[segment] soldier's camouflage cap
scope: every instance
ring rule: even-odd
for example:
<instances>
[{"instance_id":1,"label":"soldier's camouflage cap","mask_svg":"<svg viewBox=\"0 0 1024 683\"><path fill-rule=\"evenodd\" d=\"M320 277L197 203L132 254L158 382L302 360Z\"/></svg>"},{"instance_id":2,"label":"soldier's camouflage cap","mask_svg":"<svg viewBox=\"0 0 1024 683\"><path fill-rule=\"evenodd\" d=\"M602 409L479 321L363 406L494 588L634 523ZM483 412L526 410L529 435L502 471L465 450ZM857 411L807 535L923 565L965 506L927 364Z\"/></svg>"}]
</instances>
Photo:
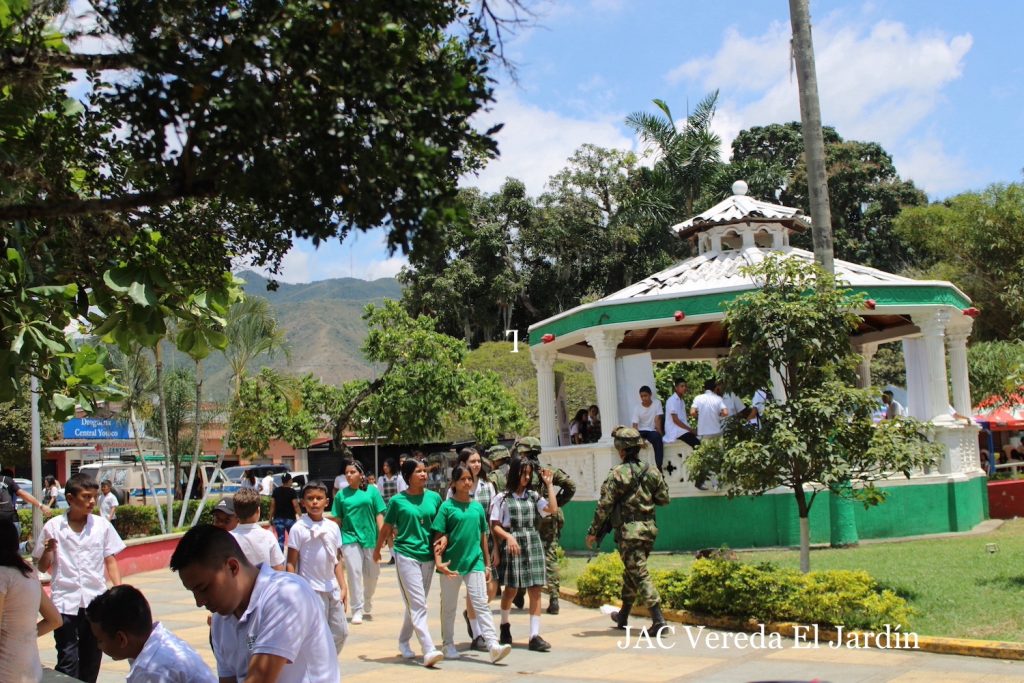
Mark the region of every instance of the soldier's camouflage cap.
<instances>
[{"instance_id":1,"label":"soldier's camouflage cap","mask_svg":"<svg viewBox=\"0 0 1024 683\"><path fill-rule=\"evenodd\" d=\"M538 454L542 452L542 447L540 441L537 437L523 437L516 442L513 448L513 452L517 454L526 455Z\"/></svg>"},{"instance_id":2,"label":"soldier's camouflage cap","mask_svg":"<svg viewBox=\"0 0 1024 683\"><path fill-rule=\"evenodd\" d=\"M614 446L618 449L625 449L642 445L643 439L638 430L632 427L618 426L612 432L614 442Z\"/></svg>"},{"instance_id":3,"label":"soldier's camouflage cap","mask_svg":"<svg viewBox=\"0 0 1024 683\"><path fill-rule=\"evenodd\" d=\"M511 455L508 448L501 444L497 444L487 449L485 453L486 457L493 463L496 464L508 459L512 456Z\"/></svg>"}]
</instances>

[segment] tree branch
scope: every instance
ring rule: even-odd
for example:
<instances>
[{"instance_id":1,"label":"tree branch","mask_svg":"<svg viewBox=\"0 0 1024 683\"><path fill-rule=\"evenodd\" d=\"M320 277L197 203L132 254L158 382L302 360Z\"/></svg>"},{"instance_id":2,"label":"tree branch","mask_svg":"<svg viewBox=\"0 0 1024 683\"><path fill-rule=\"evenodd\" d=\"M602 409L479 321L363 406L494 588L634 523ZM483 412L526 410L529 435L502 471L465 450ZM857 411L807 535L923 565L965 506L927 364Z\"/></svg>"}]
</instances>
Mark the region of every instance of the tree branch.
<instances>
[{"instance_id":1,"label":"tree branch","mask_svg":"<svg viewBox=\"0 0 1024 683\"><path fill-rule=\"evenodd\" d=\"M0 221L44 219L98 214L124 211L146 206L160 206L180 199L209 197L214 195L214 185L210 180L194 182L188 190L178 187L172 187L120 197L108 198L55 200L40 202L0 206Z\"/></svg>"},{"instance_id":2,"label":"tree branch","mask_svg":"<svg viewBox=\"0 0 1024 683\"><path fill-rule=\"evenodd\" d=\"M331 436L336 444L341 444L345 426L349 423L353 414L360 404L371 395L380 389L383 384L385 379L395 366L392 362L387 368L378 378L374 380L352 398L346 405L335 420L334 432Z\"/></svg>"},{"instance_id":3,"label":"tree branch","mask_svg":"<svg viewBox=\"0 0 1024 683\"><path fill-rule=\"evenodd\" d=\"M95 54L73 53L61 53L53 51L45 51L37 54L33 54L23 60L18 60L9 54L4 56L2 71L8 73L36 72L49 68L56 68L69 70L76 69L93 71L104 70L121 70L133 68L135 55L131 53L107 53Z\"/></svg>"}]
</instances>

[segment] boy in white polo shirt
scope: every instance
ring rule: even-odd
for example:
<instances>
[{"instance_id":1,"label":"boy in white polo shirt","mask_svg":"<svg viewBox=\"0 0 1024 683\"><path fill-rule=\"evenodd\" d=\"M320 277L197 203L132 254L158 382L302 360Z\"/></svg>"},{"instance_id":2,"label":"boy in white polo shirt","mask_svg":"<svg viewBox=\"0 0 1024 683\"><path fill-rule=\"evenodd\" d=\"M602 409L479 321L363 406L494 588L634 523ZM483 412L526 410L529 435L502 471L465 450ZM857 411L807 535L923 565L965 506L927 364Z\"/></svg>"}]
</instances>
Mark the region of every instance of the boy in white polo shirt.
<instances>
[{"instance_id":1,"label":"boy in white polo shirt","mask_svg":"<svg viewBox=\"0 0 1024 683\"><path fill-rule=\"evenodd\" d=\"M33 553L40 571L51 573L51 597L63 619L63 625L54 631L57 654L56 670L79 680L94 683L98 677L102 656L85 615L85 609L93 598L106 591L106 577L116 586L122 582L115 556L126 547L108 520L92 514L100 486L89 475L77 474L69 478L65 486L65 496L69 506L66 514L50 519L44 526Z\"/></svg>"},{"instance_id":2,"label":"boy in white polo shirt","mask_svg":"<svg viewBox=\"0 0 1024 683\"><path fill-rule=\"evenodd\" d=\"M238 519L238 525L230 532L235 538L249 562L254 565L266 564L276 570L283 570L285 565L285 556L278 543L275 533L259 525L261 497L254 489L242 489L234 494L233 499L234 511Z\"/></svg>"},{"instance_id":3,"label":"boy in white polo shirt","mask_svg":"<svg viewBox=\"0 0 1024 683\"><path fill-rule=\"evenodd\" d=\"M288 537L287 571L296 573L306 579L323 602L324 614L329 626L339 655L348 636L348 626L346 617L347 587L345 569L342 560L340 530L336 524L324 518L324 512L329 503L327 487L321 481L311 481L302 488L302 501L306 511L291 528Z\"/></svg>"},{"instance_id":4,"label":"boy in white polo shirt","mask_svg":"<svg viewBox=\"0 0 1024 683\"><path fill-rule=\"evenodd\" d=\"M212 640L219 681L244 681L264 683L338 683L340 674L333 639L323 615L322 601L305 580L291 573L274 571L267 565L256 567L249 563L232 534L211 525L198 525L182 537L170 560L170 568L178 573L184 587L193 593L197 605L214 613L212 624Z\"/></svg>"},{"instance_id":5,"label":"boy in white polo shirt","mask_svg":"<svg viewBox=\"0 0 1024 683\"><path fill-rule=\"evenodd\" d=\"M217 683L216 677L198 654L188 645L160 624L153 622L150 606L141 592L128 584L111 588L93 600L85 610L88 620L101 650L114 660L129 659L131 666L126 683Z\"/></svg>"}]
</instances>

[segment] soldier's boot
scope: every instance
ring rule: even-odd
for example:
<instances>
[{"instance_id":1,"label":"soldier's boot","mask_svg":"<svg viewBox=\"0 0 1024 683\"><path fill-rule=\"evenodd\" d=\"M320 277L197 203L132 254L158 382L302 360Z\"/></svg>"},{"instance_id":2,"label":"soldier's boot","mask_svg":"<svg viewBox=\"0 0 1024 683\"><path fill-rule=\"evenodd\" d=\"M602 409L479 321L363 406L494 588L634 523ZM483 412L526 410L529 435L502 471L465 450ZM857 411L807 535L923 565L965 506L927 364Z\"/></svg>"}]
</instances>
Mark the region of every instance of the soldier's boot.
<instances>
[{"instance_id":1,"label":"soldier's boot","mask_svg":"<svg viewBox=\"0 0 1024 683\"><path fill-rule=\"evenodd\" d=\"M551 595L549 599L549 603L547 609L547 614L552 615L558 615L560 610L559 607L559 599L557 595Z\"/></svg>"},{"instance_id":2,"label":"soldier's boot","mask_svg":"<svg viewBox=\"0 0 1024 683\"><path fill-rule=\"evenodd\" d=\"M652 624L648 630L648 635L656 637L660 633L661 629L667 627L667 624L661 610L660 604L648 607L648 610L652 619Z\"/></svg>"},{"instance_id":3,"label":"soldier's boot","mask_svg":"<svg viewBox=\"0 0 1024 683\"><path fill-rule=\"evenodd\" d=\"M612 612L610 616L613 622L615 622L616 628L623 630L625 629L628 622L628 620L632 607L632 603L624 602L621 608L617 611Z\"/></svg>"}]
</instances>

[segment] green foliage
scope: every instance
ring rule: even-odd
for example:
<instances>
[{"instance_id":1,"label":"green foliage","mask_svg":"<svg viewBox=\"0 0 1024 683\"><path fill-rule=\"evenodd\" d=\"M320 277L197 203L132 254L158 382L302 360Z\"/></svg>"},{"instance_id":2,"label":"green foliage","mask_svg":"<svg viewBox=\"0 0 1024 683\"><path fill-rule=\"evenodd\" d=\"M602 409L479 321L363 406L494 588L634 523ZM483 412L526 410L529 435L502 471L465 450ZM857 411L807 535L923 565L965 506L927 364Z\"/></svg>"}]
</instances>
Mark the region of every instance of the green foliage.
<instances>
[{"instance_id":1,"label":"green foliage","mask_svg":"<svg viewBox=\"0 0 1024 683\"><path fill-rule=\"evenodd\" d=\"M32 541L33 508L18 509L18 517L21 524L21 532L20 541ZM56 516L64 514L65 510L61 509L51 509L50 513L43 515L43 523Z\"/></svg>"},{"instance_id":2,"label":"green foliage","mask_svg":"<svg viewBox=\"0 0 1024 683\"><path fill-rule=\"evenodd\" d=\"M769 562L753 564L717 558L695 560L688 571L676 569L651 571L663 605L673 609L684 609L714 616L729 616L767 621L790 621L799 623L862 629L879 629L886 625L906 627L914 613L906 601L891 590L881 586L865 571L833 570L803 574L793 569L781 568ZM578 594L585 604L594 605L618 601L621 593L623 566L617 553L608 553L591 560L577 579Z\"/></svg>"},{"instance_id":3,"label":"green foliage","mask_svg":"<svg viewBox=\"0 0 1024 683\"><path fill-rule=\"evenodd\" d=\"M906 371L901 342L891 342L880 345L871 361L871 375L873 384L882 387L889 385L906 387Z\"/></svg>"},{"instance_id":4,"label":"green foliage","mask_svg":"<svg viewBox=\"0 0 1024 683\"><path fill-rule=\"evenodd\" d=\"M1024 366L1024 343L1017 341L999 341L975 343L968 347L968 364L972 399L976 404L994 395L1002 395L1024 383L1015 377L1020 367Z\"/></svg>"},{"instance_id":5,"label":"green foliage","mask_svg":"<svg viewBox=\"0 0 1024 683\"><path fill-rule=\"evenodd\" d=\"M28 466L31 452L31 405L29 392L26 387L16 401L0 403L0 462L6 466ZM61 425L46 415L41 415L41 441L44 448L49 441L61 437Z\"/></svg>"},{"instance_id":6,"label":"green foliage","mask_svg":"<svg viewBox=\"0 0 1024 683\"><path fill-rule=\"evenodd\" d=\"M683 361L655 364L654 368L655 382L655 390L663 402L674 393L674 387L676 379L681 379L686 382L688 391L684 396L687 406L691 405L694 397L703 393L703 385L706 380L712 378L715 372L709 363L700 362Z\"/></svg>"},{"instance_id":7,"label":"green foliage","mask_svg":"<svg viewBox=\"0 0 1024 683\"><path fill-rule=\"evenodd\" d=\"M242 380L237 394L231 402L227 446L246 457L260 457L267 451L271 439L282 439L296 448L305 448L325 426L322 416L335 405L336 389L325 385L311 375L300 378L283 375L269 368L263 368L257 376Z\"/></svg>"},{"instance_id":8,"label":"green foliage","mask_svg":"<svg viewBox=\"0 0 1024 683\"><path fill-rule=\"evenodd\" d=\"M113 523L115 529L122 538L157 535L161 533L161 527L155 506L147 505L123 505L118 507L116 517Z\"/></svg>"},{"instance_id":9,"label":"green foliage","mask_svg":"<svg viewBox=\"0 0 1024 683\"><path fill-rule=\"evenodd\" d=\"M618 600L622 592L624 566L618 553L604 553L590 560L584 570L577 579L577 588L580 599L587 605L599 605L603 603L614 602Z\"/></svg>"},{"instance_id":10,"label":"green foliage","mask_svg":"<svg viewBox=\"0 0 1024 683\"><path fill-rule=\"evenodd\" d=\"M896 228L900 235L926 255L918 270L921 275L951 280L969 296L983 313L976 321L976 337L983 340L1011 339L1019 337L1024 326L1024 242L1020 239L1024 218L1024 183L993 184L981 192L968 192L934 204L905 210L896 222Z\"/></svg>"},{"instance_id":11,"label":"green foliage","mask_svg":"<svg viewBox=\"0 0 1024 683\"><path fill-rule=\"evenodd\" d=\"M494 444L507 433L521 434L526 426L526 417L522 408L503 384L500 376L494 371L464 371L463 402L455 412L460 423L470 426L475 440L479 443Z\"/></svg>"}]
</instances>

